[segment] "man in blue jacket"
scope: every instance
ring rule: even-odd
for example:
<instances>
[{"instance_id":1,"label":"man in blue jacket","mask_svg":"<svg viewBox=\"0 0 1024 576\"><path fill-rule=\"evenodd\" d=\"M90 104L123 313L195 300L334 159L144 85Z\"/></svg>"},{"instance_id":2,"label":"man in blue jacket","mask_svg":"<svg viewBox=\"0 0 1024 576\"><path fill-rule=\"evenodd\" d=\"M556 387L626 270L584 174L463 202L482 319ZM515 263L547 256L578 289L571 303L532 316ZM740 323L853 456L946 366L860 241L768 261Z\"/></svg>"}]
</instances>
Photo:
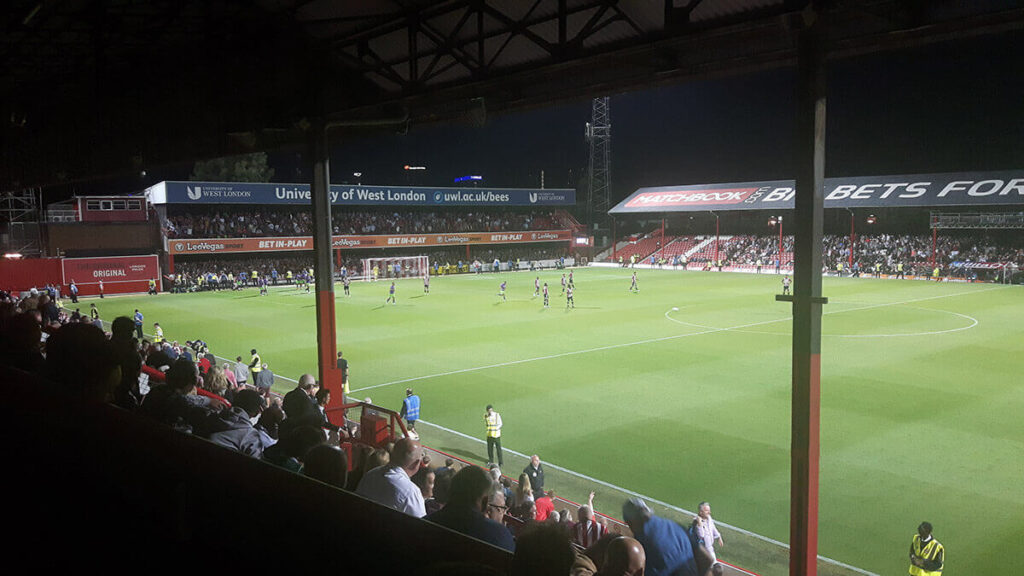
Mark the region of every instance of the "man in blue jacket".
<instances>
[{"instance_id":1,"label":"man in blue jacket","mask_svg":"<svg viewBox=\"0 0 1024 576\"><path fill-rule=\"evenodd\" d=\"M645 502L638 498L632 498L623 504L623 517L633 533L636 540L641 543L646 553L646 576L698 576L697 568L694 556L692 543L688 531L678 524L670 520L655 516Z\"/></svg>"}]
</instances>

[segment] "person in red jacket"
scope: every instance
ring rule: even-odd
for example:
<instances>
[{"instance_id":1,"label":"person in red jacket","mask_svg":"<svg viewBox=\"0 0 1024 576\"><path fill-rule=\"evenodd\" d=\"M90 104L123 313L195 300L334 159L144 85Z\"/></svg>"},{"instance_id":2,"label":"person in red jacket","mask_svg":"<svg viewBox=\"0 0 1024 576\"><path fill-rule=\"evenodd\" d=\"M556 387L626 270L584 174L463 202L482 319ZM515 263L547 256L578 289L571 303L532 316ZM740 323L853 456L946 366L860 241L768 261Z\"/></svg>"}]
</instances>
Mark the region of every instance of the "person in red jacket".
<instances>
[{"instance_id":1,"label":"person in red jacket","mask_svg":"<svg viewBox=\"0 0 1024 576\"><path fill-rule=\"evenodd\" d=\"M552 490L544 493L542 497L537 498L535 502L536 508L536 513L535 520L539 522L543 522L547 520L548 516L554 511L554 506L553 502L555 498L555 492Z\"/></svg>"}]
</instances>

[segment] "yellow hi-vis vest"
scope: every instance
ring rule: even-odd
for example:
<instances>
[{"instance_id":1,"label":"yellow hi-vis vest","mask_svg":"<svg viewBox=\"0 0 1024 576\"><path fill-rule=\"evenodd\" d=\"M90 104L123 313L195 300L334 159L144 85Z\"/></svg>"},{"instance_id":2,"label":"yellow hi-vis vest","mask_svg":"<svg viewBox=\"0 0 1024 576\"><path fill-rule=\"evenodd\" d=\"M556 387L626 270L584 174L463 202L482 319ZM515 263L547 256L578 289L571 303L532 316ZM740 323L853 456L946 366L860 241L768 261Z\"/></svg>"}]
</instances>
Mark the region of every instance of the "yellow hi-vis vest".
<instances>
[{"instance_id":1,"label":"yellow hi-vis vest","mask_svg":"<svg viewBox=\"0 0 1024 576\"><path fill-rule=\"evenodd\" d=\"M920 537L917 533L913 537L912 548L913 554L918 558L925 560L934 560L943 555L943 546L933 537L922 549ZM940 576L942 572L942 565L940 564L939 570L929 571L917 566L911 565L909 569L910 576Z\"/></svg>"},{"instance_id":2,"label":"yellow hi-vis vest","mask_svg":"<svg viewBox=\"0 0 1024 576\"><path fill-rule=\"evenodd\" d=\"M250 363L252 365L251 370L254 373L259 373L262 369L260 356L257 354L252 356Z\"/></svg>"},{"instance_id":3,"label":"yellow hi-vis vest","mask_svg":"<svg viewBox=\"0 0 1024 576\"><path fill-rule=\"evenodd\" d=\"M489 415L485 415L485 419L487 430L487 437L498 438L501 436L501 423L500 416L497 412L493 412Z\"/></svg>"}]
</instances>

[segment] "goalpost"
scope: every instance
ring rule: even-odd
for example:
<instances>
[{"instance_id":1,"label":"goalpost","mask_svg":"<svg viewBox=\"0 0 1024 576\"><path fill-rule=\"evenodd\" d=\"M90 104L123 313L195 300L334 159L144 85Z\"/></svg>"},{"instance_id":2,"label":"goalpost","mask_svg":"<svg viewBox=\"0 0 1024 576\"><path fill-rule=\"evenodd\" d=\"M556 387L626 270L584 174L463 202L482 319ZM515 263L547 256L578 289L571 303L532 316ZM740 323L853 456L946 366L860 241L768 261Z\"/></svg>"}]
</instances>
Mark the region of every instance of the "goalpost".
<instances>
[{"instance_id":1,"label":"goalpost","mask_svg":"<svg viewBox=\"0 0 1024 576\"><path fill-rule=\"evenodd\" d=\"M429 258L425 256L401 256L377 258L362 258L362 275L364 281L372 281L376 279L389 279L421 277L429 273ZM374 278L373 270L377 268L377 274Z\"/></svg>"}]
</instances>

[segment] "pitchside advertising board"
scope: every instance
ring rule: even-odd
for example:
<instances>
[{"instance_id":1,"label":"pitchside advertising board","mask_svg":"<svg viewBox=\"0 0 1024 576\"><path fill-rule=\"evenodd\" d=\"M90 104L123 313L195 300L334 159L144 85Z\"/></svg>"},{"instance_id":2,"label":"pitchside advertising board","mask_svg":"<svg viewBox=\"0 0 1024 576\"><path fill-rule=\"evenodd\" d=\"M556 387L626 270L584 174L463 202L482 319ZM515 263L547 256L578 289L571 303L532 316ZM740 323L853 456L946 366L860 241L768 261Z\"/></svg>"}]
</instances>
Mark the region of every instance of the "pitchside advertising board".
<instances>
[{"instance_id":1,"label":"pitchside advertising board","mask_svg":"<svg viewBox=\"0 0 1024 576\"><path fill-rule=\"evenodd\" d=\"M1024 205L1024 171L957 173L843 178L826 178L824 208L908 207L1007 205ZM741 183L641 188L609 211L614 214L625 213L792 209L795 205L795 181L769 181Z\"/></svg>"},{"instance_id":2,"label":"pitchside advertising board","mask_svg":"<svg viewBox=\"0 0 1024 576\"><path fill-rule=\"evenodd\" d=\"M417 234L411 235L333 236L331 249L391 248L408 247L428 247L479 244L503 244L570 241L573 237L571 230L553 230L555 231L449 234ZM171 255L223 253L298 251L314 249L313 238L308 237L281 237L214 239L168 239L168 251Z\"/></svg>"},{"instance_id":3,"label":"pitchside advertising board","mask_svg":"<svg viewBox=\"0 0 1024 576\"><path fill-rule=\"evenodd\" d=\"M103 290L105 294L140 292L146 291L150 280L161 280L157 256L153 255L140 256L99 257L89 258L66 258L62 260L62 269L63 285L69 285L73 280L79 288L81 296L99 294L99 282L103 282Z\"/></svg>"},{"instance_id":4,"label":"pitchside advertising board","mask_svg":"<svg viewBox=\"0 0 1024 576\"><path fill-rule=\"evenodd\" d=\"M389 206L547 206L574 205L576 201L574 189L531 189L445 188L331 185L329 189L332 205ZM188 182L165 181L146 189L146 194L151 204L236 204L281 205L294 204L309 205L311 201L310 184Z\"/></svg>"}]
</instances>

